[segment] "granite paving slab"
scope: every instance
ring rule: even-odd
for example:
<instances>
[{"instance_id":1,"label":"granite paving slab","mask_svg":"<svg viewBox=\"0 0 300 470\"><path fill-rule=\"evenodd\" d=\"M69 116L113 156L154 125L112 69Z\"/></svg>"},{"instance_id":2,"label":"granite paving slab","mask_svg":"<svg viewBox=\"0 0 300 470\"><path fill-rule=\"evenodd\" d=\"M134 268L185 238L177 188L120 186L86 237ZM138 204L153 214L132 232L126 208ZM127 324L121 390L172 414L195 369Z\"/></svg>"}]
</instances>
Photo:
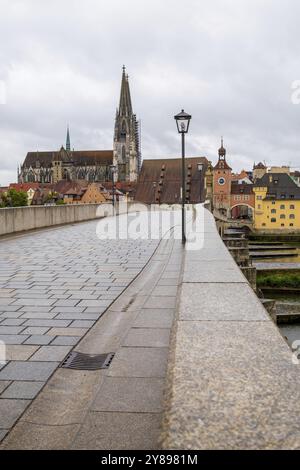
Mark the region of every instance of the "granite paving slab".
<instances>
[{"instance_id":1,"label":"granite paving slab","mask_svg":"<svg viewBox=\"0 0 300 470\"><path fill-rule=\"evenodd\" d=\"M45 382L32 382L18 381L14 381L5 391L1 396L1 398L14 399L33 399L39 393L43 386L44 386Z\"/></svg>"},{"instance_id":2,"label":"granite paving slab","mask_svg":"<svg viewBox=\"0 0 300 470\"><path fill-rule=\"evenodd\" d=\"M41 346L37 352L32 356L31 355L30 361L42 361L53 362L62 361L72 348L72 345L68 346L59 346L51 345L49 346Z\"/></svg>"},{"instance_id":3,"label":"granite paving slab","mask_svg":"<svg viewBox=\"0 0 300 470\"><path fill-rule=\"evenodd\" d=\"M160 414L154 413L112 413L90 412L86 422L73 442L72 449L83 450L101 449L104 450L126 450L133 449L137 450L144 449L156 449L161 419Z\"/></svg>"},{"instance_id":4,"label":"granite paving slab","mask_svg":"<svg viewBox=\"0 0 300 470\"><path fill-rule=\"evenodd\" d=\"M30 401L26 400L12 399L2 399L2 396L0 399L0 421L2 429L7 429L11 428L23 413L30 402Z\"/></svg>"},{"instance_id":5,"label":"granite paving slab","mask_svg":"<svg viewBox=\"0 0 300 470\"><path fill-rule=\"evenodd\" d=\"M29 359L37 350L39 346L35 346L15 345L7 345L6 348L6 359L9 361L25 361Z\"/></svg>"},{"instance_id":6,"label":"granite paving slab","mask_svg":"<svg viewBox=\"0 0 300 470\"><path fill-rule=\"evenodd\" d=\"M0 382L4 383L14 381L7 393L18 397L17 388L29 401L39 386L35 383L47 381L64 357L93 326L110 305L137 275L151 257L158 244L157 240L99 240L96 233L98 220L77 225L67 226L40 232L33 232L20 237L5 239L0 242L0 340L7 344L9 362L1 368ZM27 391L29 382L34 382L32 392ZM13 403L15 398L5 398Z\"/></svg>"},{"instance_id":7,"label":"granite paving slab","mask_svg":"<svg viewBox=\"0 0 300 470\"><path fill-rule=\"evenodd\" d=\"M43 345L48 345L52 340L53 342L53 336L43 335L31 335L24 343L24 345L38 345L42 346Z\"/></svg>"},{"instance_id":8,"label":"granite paving slab","mask_svg":"<svg viewBox=\"0 0 300 470\"><path fill-rule=\"evenodd\" d=\"M174 309L142 309L136 318L135 322L134 322L133 326L137 328L164 328L171 329L174 317Z\"/></svg>"},{"instance_id":9,"label":"granite paving slab","mask_svg":"<svg viewBox=\"0 0 300 470\"><path fill-rule=\"evenodd\" d=\"M131 378L107 377L104 382L91 407L91 411L115 412L150 413L157 413L162 411L162 402L165 380L157 378Z\"/></svg>"},{"instance_id":10,"label":"granite paving slab","mask_svg":"<svg viewBox=\"0 0 300 470\"><path fill-rule=\"evenodd\" d=\"M122 377L157 377L155 378L165 377L167 362L167 356L168 348L149 348L143 347L137 348L127 347L123 347L116 355L109 370L109 376ZM1 372L0 377L1 379Z\"/></svg>"},{"instance_id":11,"label":"granite paving slab","mask_svg":"<svg viewBox=\"0 0 300 470\"><path fill-rule=\"evenodd\" d=\"M11 382L9 381L0 381L0 396L4 390L9 386Z\"/></svg>"},{"instance_id":12,"label":"granite paving slab","mask_svg":"<svg viewBox=\"0 0 300 470\"><path fill-rule=\"evenodd\" d=\"M131 328L123 343L124 347L139 347L160 348L169 346L170 334L170 329L146 328Z\"/></svg>"},{"instance_id":13,"label":"granite paving slab","mask_svg":"<svg viewBox=\"0 0 300 470\"><path fill-rule=\"evenodd\" d=\"M189 262L189 269L184 272L183 278L183 282L188 283L188 282L195 283L247 283L246 279L238 268L233 260L231 261L212 261L208 263L204 261L202 262Z\"/></svg>"},{"instance_id":14,"label":"granite paving slab","mask_svg":"<svg viewBox=\"0 0 300 470\"><path fill-rule=\"evenodd\" d=\"M0 380L9 380L40 381L44 381L48 379L60 363L56 362L31 362L10 361L0 372Z\"/></svg>"},{"instance_id":15,"label":"granite paving slab","mask_svg":"<svg viewBox=\"0 0 300 470\"><path fill-rule=\"evenodd\" d=\"M258 298L254 297L253 302L249 303L248 295L252 293L251 287L247 283L241 284L237 289L236 284L212 283L184 283L182 286L179 308L179 319L187 321L191 320L208 321L213 321L217 320L224 321L230 321L234 320L241 321L268 321L269 318L262 304ZM205 302L199 302L199 299L205 299Z\"/></svg>"}]
</instances>

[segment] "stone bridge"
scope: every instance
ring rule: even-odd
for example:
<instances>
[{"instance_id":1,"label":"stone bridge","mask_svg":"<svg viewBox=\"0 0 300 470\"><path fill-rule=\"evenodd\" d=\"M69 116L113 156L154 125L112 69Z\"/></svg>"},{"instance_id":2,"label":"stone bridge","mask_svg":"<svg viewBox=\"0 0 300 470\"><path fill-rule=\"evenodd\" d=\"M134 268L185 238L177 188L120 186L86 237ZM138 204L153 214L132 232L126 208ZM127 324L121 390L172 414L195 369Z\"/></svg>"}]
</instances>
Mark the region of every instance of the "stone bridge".
<instances>
[{"instance_id":1,"label":"stone bridge","mask_svg":"<svg viewBox=\"0 0 300 470\"><path fill-rule=\"evenodd\" d=\"M254 225L252 221L246 220L241 220L231 219L226 216L225 216L217 210L214 210L213 213L216 223L218 229L220 234L223 234L225 230L231 228L236 229L240 229L252 232L254 231Z\"/></svg>"},{"instance_id":2,"label":"stone bridge","mask_svg":"<svg viewBox=\"0 0 300 470\"><path fill-rule=\"evenodd\" d=\"M184 248L178 238L180 231L180 217L171 217L167 210L155 210L156 226L163 227L160 237L135 239L131 238L107 239L101 235L110 223L128 223L127 214L85 222L41 229L28 233L21 230L0 240L0 333L2 360L0 367L0 427L1 449L296 449L300 448L300 428L298 414L300 406L300 367L288 346L231 256L220 237L212 214L202 207L188 207L188 243ZM108 366L97 371L89 366L89 359L110 353L115 354ZM71 352L84 354L85 364L81 362L77 369L62 366ZM98 212L91 208L74 210L72 220L100 217ZM65 215L62 211L58 224L63 223ZM145 218L135 225L145 227ZM11 229L2 226L2 232L7 234ZM12 215L5 212L6 221ZM53 214L46 216L53 221Z\"/></svg>"}]
</instances>

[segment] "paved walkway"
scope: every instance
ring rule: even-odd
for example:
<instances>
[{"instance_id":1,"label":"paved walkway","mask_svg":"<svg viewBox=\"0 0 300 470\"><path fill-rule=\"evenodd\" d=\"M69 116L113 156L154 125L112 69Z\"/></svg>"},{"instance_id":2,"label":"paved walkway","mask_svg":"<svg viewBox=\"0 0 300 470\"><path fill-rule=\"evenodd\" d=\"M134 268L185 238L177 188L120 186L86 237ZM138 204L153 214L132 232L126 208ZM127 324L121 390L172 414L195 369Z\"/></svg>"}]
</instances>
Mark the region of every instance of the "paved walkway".
<instances>
[{"instance_id":1,"label":"paved walkway","mask_svg":"<svg viewBox=\"0 0 300 470\"><path fill-rule=\"evenodd\" d=\"M78 371L58 368L43 390L22 417L4 442L2 448L7 449L157 449L163 408L163 398L169 349L170 333L174 318L178 285L180 280L182 248L180 241L166 240L161 242L159 247L144 270L112 305L80 343L76 346L75 350L91 354L98 354L112 352L116 353L109 370L93 371Z\"/></svg>"},{"instance_id":2,"label":"paved walkway","mask_svg":"<svg viewBox=\"0 0 300 470\"><path fill-rule=\"evenodd\" d=\"M43 231L0 241L0 341L5 342L8 362L0 367L0 439L4 438L33 400L40 392L66 355L84 337L114 300L123 292L146 264L157 248L158 242L145 240L101 241L96 237L97 222L90 222Z\"/></svg>"}]
</instances>

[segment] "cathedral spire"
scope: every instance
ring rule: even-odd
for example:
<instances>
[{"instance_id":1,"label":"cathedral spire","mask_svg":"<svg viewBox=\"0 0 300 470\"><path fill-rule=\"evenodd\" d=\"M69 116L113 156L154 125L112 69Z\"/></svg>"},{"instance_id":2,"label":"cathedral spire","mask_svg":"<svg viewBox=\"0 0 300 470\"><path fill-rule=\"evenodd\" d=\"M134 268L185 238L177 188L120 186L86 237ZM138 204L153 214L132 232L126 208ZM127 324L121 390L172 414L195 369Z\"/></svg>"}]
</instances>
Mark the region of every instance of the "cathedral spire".
<instances>
[{"instance_id":1,"label":"cathedral spire","mask_svg":"<svg viewBox=\"0 0 300 470\"><path fill-rule=\"evenodd\" d=\"M138 176L140 158L139 129L138 121L133 111L128 77L125 66L123 66L122 75L121 91L120 96L119 107L117 110L115 124L113 159L114 164L117 168L117 173L118 181L136 181Z\"/></svg>"},{"instance_id":2,"label":"cathedral spire","mask_svg":"<svg viewBox=\"0 0 300 470\"><path fill-rule=\"evenodd\" d=\"M123 68L122 76L121 91L120 97L119 112L119 116L130 116L133 114L132 109L131 97L130 92L128 76L126 73L126 69L124 65Z\"/></svg>"},{"instance_id":3,"label":"cathedral spire","mask_svg":"<svg viewBox=\"0 0 300 470\"><path fill-rule=\"evenodd\" d=\"M66 146L66 149L67 151L71 151L70 136L69 127L68 125L67 130Z\"/></svg>"}]
</instances>

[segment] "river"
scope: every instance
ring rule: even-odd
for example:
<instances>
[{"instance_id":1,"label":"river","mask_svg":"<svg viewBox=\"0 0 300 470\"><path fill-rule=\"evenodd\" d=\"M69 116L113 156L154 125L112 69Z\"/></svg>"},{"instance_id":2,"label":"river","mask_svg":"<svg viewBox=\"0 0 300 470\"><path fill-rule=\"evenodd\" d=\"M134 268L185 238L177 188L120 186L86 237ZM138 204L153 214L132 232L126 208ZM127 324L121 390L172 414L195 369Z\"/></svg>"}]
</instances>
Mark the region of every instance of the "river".
<instances>
[{"instance_id":1,"label":"river","mask_svg":"<svg viewBox=\"0 0 300 470\"><path fill-rule=\"evenodd\" d=\"M300 243L290 243L286 242L281 246L285 248L280 250L280 245L271 245L278 250L274 252L270 247L265 251L263 251L263 245L260 246L259 251L255 251L259 245L255 241L255 246L249 245L251 251L249 252L255 254L252 259L253 265L257 267L258 270L269 269L282 269L284 273L284 269L300 269ZM280 310L280 305L289 314L289 304L299 304L299 314L300 312L300 295L294 294L270 293L267 297L275 300L278 306L277 310ZM293 324L289 325L278 325L281 332L291 346L293 345L294 341L300 341L300 324ZM294 256L289 256L291 252ZM288 250L289 246L292 250Z\"/></svg>"}]
</instances>

